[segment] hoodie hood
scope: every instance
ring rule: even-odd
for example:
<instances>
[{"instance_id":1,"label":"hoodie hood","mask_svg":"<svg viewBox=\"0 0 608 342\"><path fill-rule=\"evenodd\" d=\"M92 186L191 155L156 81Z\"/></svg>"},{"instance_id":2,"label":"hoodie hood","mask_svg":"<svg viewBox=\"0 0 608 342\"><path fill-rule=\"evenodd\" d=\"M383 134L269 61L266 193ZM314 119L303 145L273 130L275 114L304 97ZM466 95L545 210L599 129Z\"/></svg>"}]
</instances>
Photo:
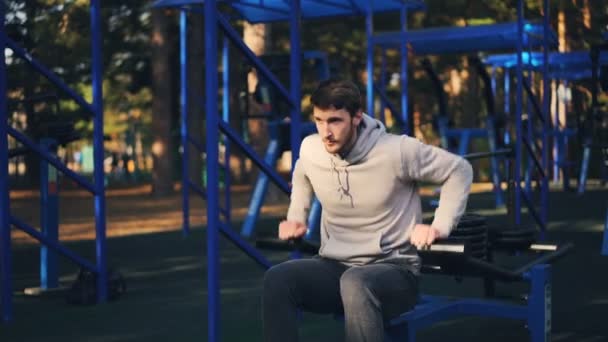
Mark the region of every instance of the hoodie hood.
<instances>
[{"instance_id":1,"label":"hoodie hood","mask_svg":"<svg viewBox=\"0 0 608 342\"><path fill-rule=\"evenodd\" d=\"M362 160L375 145L381 136L386 133L386 128L380 121L375 119L364 113L362 119L358 127L357 138L352 148L344 158L340 159L340 164L343 166L354 164Z\"/></svg>"}]
</instances>

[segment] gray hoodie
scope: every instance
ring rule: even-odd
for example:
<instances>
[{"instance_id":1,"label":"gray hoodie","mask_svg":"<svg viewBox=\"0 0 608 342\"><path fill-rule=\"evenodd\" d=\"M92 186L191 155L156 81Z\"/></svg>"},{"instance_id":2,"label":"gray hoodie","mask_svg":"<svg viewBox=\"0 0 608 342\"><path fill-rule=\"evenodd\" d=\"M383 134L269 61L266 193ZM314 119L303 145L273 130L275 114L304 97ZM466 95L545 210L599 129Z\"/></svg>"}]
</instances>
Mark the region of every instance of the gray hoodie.
<instances>
[{"instance_id":1,"label":"gray hoodie","mask_svg":"<svg viewBox=\"0 0 608 342\"><path fill-rule=\"evenodd\" d=\"M416 272L419 268L419 260L415 249L409 242L410 235L415 225L421 222L422 214L417 182L422 181L442 184L439 203L432 226L440 231L442 236L447 236L464 212L472 179L472 169L468 161L437 147L426 145L411 137L389 134L382 123L364 114L354 146L344 158L329 153L325 150L321 137L317 134L306 137L301 145L300 156L293 172L291 201L287 216L288 220L305 222L314 193L323 207L321 219L321 246L319 254L324 257L334 259L350 265L361 265L393 258L406 258Z\"/></svg>"}]
</instances>

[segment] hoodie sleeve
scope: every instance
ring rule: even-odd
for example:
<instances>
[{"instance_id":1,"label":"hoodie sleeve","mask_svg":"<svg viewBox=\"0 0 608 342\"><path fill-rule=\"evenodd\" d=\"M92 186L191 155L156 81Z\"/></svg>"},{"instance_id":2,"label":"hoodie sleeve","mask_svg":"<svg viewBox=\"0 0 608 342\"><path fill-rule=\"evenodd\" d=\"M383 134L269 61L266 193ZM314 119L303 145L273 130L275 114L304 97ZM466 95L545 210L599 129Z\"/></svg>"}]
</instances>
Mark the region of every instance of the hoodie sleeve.
<instances>
[{"instance_id":1,"label":"hoodie sleeve","mask_svg":"<svg viewBox=\"0 0 608 342\"><path fill-rule=\"evenodd\" d=\"M296 160L296 162L292 177L292 190L290 199L290 203L287 215L287 221L295 221L307 224L307 219L311 204L313 193L313 189L302 165L302 159Z\"/></svg>"},{"instance_id":2,"label":"hoodie sleeve","mask_svg":"<svg viewBox=\"0 0 608 342\"><path fill-rule=\"evenodd\" d=\"M472 167L466 159L437 147L424 144L413 138L404 136L401 143L402 168L403 176L411 180L429 182L441 185L441 190L438 209L436 209L432 226L439 231L442 237L447 237L465 211L473 175Z\"/></svg>"}]
</instances>

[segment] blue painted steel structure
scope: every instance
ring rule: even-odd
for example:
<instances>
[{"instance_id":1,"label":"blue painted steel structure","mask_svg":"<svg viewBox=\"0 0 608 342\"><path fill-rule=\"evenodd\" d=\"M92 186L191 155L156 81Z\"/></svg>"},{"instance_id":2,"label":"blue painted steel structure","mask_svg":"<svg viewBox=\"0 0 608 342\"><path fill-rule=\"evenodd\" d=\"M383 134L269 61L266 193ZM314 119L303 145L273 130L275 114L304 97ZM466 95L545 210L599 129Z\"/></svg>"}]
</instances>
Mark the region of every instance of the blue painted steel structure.
<instances>
[{"instance_id":1,"label":"blue painted steel structure","mask_svg":"<svg viewBox=\"0 0 608 342\"><path fill-rule=\"evenodd\" d=\"M408 80L404 71L407 67L407 53L406 48L408 44L416 55L458 53L470 53L484 51L514 49L525 41L528 49L549 46L557 45L557 37L551 32L544 33L545 24L535 24L523 21L523 16L517 22L486 25L459 27L445 27L405 31L380 33L370 37L372 44L381 47L383 51L390 48L397 49L401 52L401 80ZM449 129L445 121L439 122L440 128L444 135L443 140L447 143L447 137L458 138L460 142L458 154L466 154L468 150L468 143L471 138L482 138L490 140L490 146L496 145L492 139L495 135L493 122L490 118L486 129ZM503 204L497 167L492 171L497 207ZM405 104L402 108L402 116L406 125L408 121L407 107ZM402 106L407 97L402 94ZM498 166L498 161L493 159L492 164ZM381 75L385 73L383 68Z\"/></svg>"},{"instance_id":2,"label":"blue painted steel structure","mask_svg":"<svg viewBox=\"0 0 608 342\"><path fill-rule=\"evenodd\" d=\"M208 292L209 341L216 341L220 340L219 327L219 253L217 245L220 232L257 260L262 260L251 247L229 228L231 224L220 222L219 192L218 153L219 136L218 128L234 143L239 147L281 188L288 193L290 188L261 158L238 137L224 120L220 120L216 99L218 95L217 50L217 29L218 25L225 35L271 85L277 90L279 94L290 106L291 149L293 162L297 161L299 148L301 127L300 90L300 67L301 63L300 40L300 22L302 18L332 15L347 15L367 13L368 22L371 23L372 11L392 10L409 7L418 8L424 4L420 1L410 1L398 2L387 0L369 2L365 0L355 0L335 2L303 0L294 0L287 2L279 0L249 1L241 1L229 3L249 22L288 21L290 28L290 62L291 66L290 87L288 91L242 41L239 35L230 25L226 17L219 12L215 0L178 1L174 0L160 0L155 3L154 7L176 7L204 14L205 22L205 86L206 96L205 107L207 124L206 129L207 206L208 220L207 232ZM186 101L182 94L182 105ZM201 189L201 196L206 192Z\"/></svg>"},{"instance_id":3,"label":"blue painted steel structure","mask_svg":"<svg viewBox=\"0 0 608 342\"><path fill-rule=\"evenodd\" d=\"M557 81L571 82L582 80L591 79L593 72L593 62L589 51L576 51L572 52L553 52L548 55L548 73L550 78ZM553 169L554 181L558 181L559 172L561 168L563 176L563 183L564 189L569 189L569 173L568 169L573 163L567 160L566 153L569 139L577 133L575 128L568 127L566 122L559 122L559 118L556 114L550 136L553 140ZM484 62L492 67L513 68L516 64L516 54L500 54L488 56L484 58ZM539 53L524 53L522 57L525 68L531 70L540 71L543 66L543 54ZM578 190L580 194L584 191L587 175L587 167L589 160L589 152L588 148L583 154L581 171L579 175ZM598 58L598 66L608 65L608 51L600 51ZM555 113L559 111L557 107Z\"/></svg>"},{"instance_id":4,"label":"blue painted steel structure","mask_svg":"<svg viewBox=\"0 0 608 342\"><path fill-rule=\"evenodd\" d=\"M340 0L336 1L318 0L302 0L300 6L299 16L303 19L310 19L328 17L334 17L358 15L363 15L370 9L375 13L394 11L398 11L405 7L410 10L420 10L425 8L424 0L376 0L372 1L362 0ZM236 1L217 1L230 4L240 15L244 19L251 23L275 22L279 21L288 22L292 19L293 11L292 3L282 0L238 0ZM153 7L203 7L204 0L159 0L154 3Z\"/></svg>"},{"instance_id":5,"label":"blue painted steel structure","mask_svg":"<svg viewBox=\"0 0 608 342\"><path fill-rule=\"evenodd\" d=\"M373 44L385 48L395 48L401 46L403 42L407 42L411 47L414 53L418 55L441 54L455 53L459 54L483 51L512 50L519 41L533 48L542 47L544 43L543 32L543 24L525 22L522 17L521 28L520 23L515 22L458 27L442 27L411 30L406 33L402 32L387 32L376 34L373 38ZM552 31L547 39L553 45L557 45L557 37ZM522 32L519 32L520 27Z\"/></svg>"},{"instance_id":6,"label":"blue painted steel structure","mask_svg":"<svg viewBox=\"0 0 608 342\"><path fill-rule=\"evenodd\" d=\"M282 113L276 112L275 105L270 99L270 112L265 114L270 118L276 119L269 122L268 127L270 138L264 158L265 162L271 166L275 165L283 151L284 143L284 134L282 134L291 123L283 122ZM255 185L247 214L243 222L241 233L244 237L252 237L257 223L260 211L263 206L269 183L269 177L264 173L260 173ZM328 58L326 52L314 51L304 51L302 55L304 60L313 61L316 67L316 77L318 81L328 79L330 75ZM307 239L314 238L317 234L319 230L320 213L321 213L320 203L315 199L312 204L308 220L308 232L306 236ZM311 134L316 133L316 127L312 122L301 123L301 131L297 133L299 139Z\"/></svg>"},{"instance_id":7,"label":"blue painted steel structure","mask_svg":"<svg viewBox=\"0 0 608 342\"><path fill-rule=\"evenodd\" d=\"M411 45L415 53L422 54L439 53L456 53L484 51L499 49L515 49L517 58L515 72L516 82L515 133L514 145L515 149L513 218L516 224L522 223L521 208L525 206L540 228L542 237L546 228L548 189L547 175L548 165L548 142L550 97L545 95L540 105L530 90L525 93L523 58L524 50L541 49L543 58L547 58L549 51L556 43L555 35L550 31L548 0L543 2L543 25L527 23L524 19L524 1L519 1L517 7L517 21L513 23L474 26L458 28L440 28L427 30L411 31L406 35L399 33L389 33L377 36L375 43L388 48L406 40ZM524 157L534 166L540 199L536 202L530 188L522 189L521 182ZM529 101L536 101L536 110L528 122L538 122L541 129L527 129L524 136L523 109L523 101L526 94ZM542 70L543 84L548 87L548 70ZM544 94L549 94L547 87ZM540 140L541 144L535 143Z\"/></svg>"},{"instance_id":8,"label":"blue painted steel structure","mask_svg":"<svg viewBox=\"0 0 608 342\"><path fill-rule=\"evenodd\" d=\"M35 59L26 51L6 36L4 24L0 24L1 29L0 38L4 46L10 48L15 55L23 59L35 70L44 76L83 108L91 114L93 122L94 170L94 182L92 183L70 170L53 155L26 136L7 125L6 98L6 66L3 53L0 64L0 89L2 93L0 105L0 165L7 165L8 148L7 141L7 133L22 144L35 152L49 164L93 194L94 198L96 235L95 246L96 264L91 263L59 244L53 236L48 236L10 215L9 200L8 170L6 166L0 168L0 220L0 255L2 320L8 323L12 318L12 304L10 224L22 230L55 252L63 255L97 274L97 290L98 302L107 301L106 238L105 201L103 160L103 114L101 42L101 23L100 0L91 0L90 5L91 45L92 61L91 69L93 96L92 104L88 102L65 84L58 76ZM0 12L2 19L6 14L4 6L0 6Z\"/></svg>"},{"instance_id":9,"label":"blue painted steel structure","mask_svg":"<svg viewBox=\"0 0 608 342\"><path fill-rule=\"evenodd\" d=\"M217 48L217 25L231 41L272 85L290 106L292 116L298 116L291 128L291 151L299 151L299 141L295 141L299 131L299 88L299 84L293 81L299 79L299 68L293 64L289 91L279 82L242 42L224 15L218 12L216 0L208 0L203 3L205 20L206 101L207 135L206 147L207 155L207 204L208 218L207 237L209 342L220 340L219 323L219 259L218 241L220 232L265 268L271 266L267 260L231 229L230 224L220 220L218 146L220 141L218 129L234 144L241 149L285 192L289 194L289 187L230 127L226 121L220 119L216 100L218 95ZM340 15L340 11L349 9L349 14L366 14L366 30L369 40L367 57L373 57L373 27L372 12L381 1L370 2L357 0L336 2L301 0L283 1L279 0L255 1L230 3L242 16L252 22L286 20L290 23L291 57L292 64L300 62L299 41L299 22L307 13L313 16L324 16L331 12L322 12L318 6L332 6L331 15ZM447 311L443 311L440 315L475 313L485 315L523 319L532 327L534 341L545 341L547 332L548 296L548 265L538 265L531 270L532 294L528 308L514 308L485 301L480 302L464 301ZM519 56L517 75L518 79L517 108L518 118L517 131L520 142L522 129L521 122L523 87L523 73L521 57L526 27L523 20L523 6L521 0L518 7L517 44ZM202 1L159 0L155 5L185 8L200 13ZM402 15L401 35L405 34L405 16L408 8L407 3L390 2L392 6L397 6ZM373 98L373 63L367 62L369 79L367 87L368 100ZM516 170L521 168L523 151L521 142L516 149ZM544 47L547 52L549 37L548 21L544 21L543 30ZM425 320L412 317L410 321L423 326ZM373 112L373 101L367 101L368 111ZM520 206L516 206L517 224L520 220ZM402 65L402 76L407 74L407 65ZM521 176L516 172L516 184L520 184ZM548 6L545 0L544 13L548 15ZM516 201L522 202L521 194L517 193ZM402 101L402 108L407 108L406 101ZM314 13L308 12L308 8L315 8ZM407 120L406 110L401 114ZM416 1L412 9L421 3ZM407 95L404 88L402 95ZM401 52L407 51L402 47Z\"/></svg>"},{"instance_id":10,"label":"blue painted steel structure","mask_svg":"<svg viewBox=\"0 0 608 342\"><path fill-rule=\"evenodd\" d=\"M6 123L8 122L7 104L7 100L5 95L7 91L7 85L5 51L3 48L0 57L0 163L0 292L0 304L2 311L2 321L7 322L11 320L12 314L12 286L11 279L12 270L11 252L11 238L9 194L8 177L8 132ZM0 24L0 46L6 46L6 33L4 24ZM6 8L3 3L0 7L0 18L5 18Z\"/></svg>"},{"instance_id":11,"label":"blue painted steel structure","mask_svg":"<svg viewBox=\"0 0 608 342\"><path fill-rule=\"evenodd\" d=\"M378 40L384 33L374 33L373 22L373 12L370 10L373 5L369 4L366 13L366 29L367 49L366 53L367 59L366 64L367 76L368 80L366 88L366 106L367 112L372 116L375 112L374 103L376 91L380 98L381 108L380 117L384 118L384 108L388 107L393 115L401 126L404 134L411 134L411 121L409 116L408 87L408 64L407 57L408 51L409 33L407 27L407 16L409 11L417 11L426 9L426 6L404 6L399 9L400 13L400 23L397 35L401 38L399 43L395 45L398 50L401 57L400 70L400 109L397 109L389 100L384 91L385 67L385 49L382 50L382 61L380 75L381 83L377 84L374 79L374 48L382 44L378 44Z\"/></svg>"},{"instance_id":12,"label":"blue painted steel structure","mask_svg":"<svg viewBox=\"0 0 608 342\"><path fill-rule=\"evenodd\" d=\"M40 184L41 232L47 238L57 244L59 243L59 204L57 171L44 160L41 160L40 169ZM41 288L45 290L59 287L57 256L48 246L41 245L40 256L40 274ZM52 146L56 145L54 139L42 139L41 143L42 147L49 153L53 153Z\"/></svg>"},{"instance_id":13,"label":"blue painted steel structure","mask_svg":"<svg viewBox=\"0 0 608 342\"><path fill-rule=\"evenodd\" d=\"M602 251L602 255L607 256L608 256L608 203L607 203L604 231L603 238Z\"/></svg>"},{"instance_id":14,"label":"blue painted steel structure","mask_svg":"<svg viewBox=\"0 0 608 342\"><path fill-rule=\"evenodd\" d=\"M530 285L528 300L525 304L516 304L503 301L471 298L456 299L433 296L422 296L421 302L413 309L390 321L390 326L407 325L407 342L416 342L416 335L419 330L427 328L439 322L468 315L473 315L511 319L524 321L530 333L530 342L551 342L551 278L550 265L540 264L532 267L523 277ZM403 339L403 336L397 336L394 340Z\"/></svg>"}]
</instances>

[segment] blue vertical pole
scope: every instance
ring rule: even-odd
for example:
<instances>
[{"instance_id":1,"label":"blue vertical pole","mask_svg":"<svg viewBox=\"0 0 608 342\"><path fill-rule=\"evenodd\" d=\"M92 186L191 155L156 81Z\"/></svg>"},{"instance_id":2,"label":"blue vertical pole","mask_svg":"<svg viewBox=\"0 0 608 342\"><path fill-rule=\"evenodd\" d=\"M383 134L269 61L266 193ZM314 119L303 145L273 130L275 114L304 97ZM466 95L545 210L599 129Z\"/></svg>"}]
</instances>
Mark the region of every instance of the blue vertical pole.
<instances>
[{"instance_id":1,"label":"blue vertical pole","mask_svg":"<svg viewBox=\"0 0 608 342\"><path fill-rule=\"evenodd\" d=\"M555 105L553 109L554 115L551 120L554 120L553 135L554 144L553 145L553 181L558 183L559 179L559 173L560 161L559 154L560 156L559 138L558 134L560 129L559 118L560 114L559 110L560 104L560 99L557 95L561 81L555 79L555 86L556 84L555 93L556 94L555 101Z\"/></svg>"},{"instance_id":2,"label":"blue vertical pole","mask_svg":"<svg viewBox=\"0 0 608 342\"><path fill-rule=\"evenodd\" d=\"M387 58L386 54L386 50L383 46L381 54L381 66L379 88L381 91L386 93L386 58ZM386 105L384 101L380 101L380 107L379 120L385 124L386 126L386 119L385 115Z\"/></svg>"},{"instance_id":3,"label":"blue vertical pole","mask_svg":"<svg viewBox=\"0 0 608 342\"><path fill-rule=\"evenodd\" d=\"M496 93L496 68L494 65L491 69L491 84L492 92L494 95L495 97Z\"/></svg>"},{"instance_id":4,"label":"blue vertical pole","mask_svg":"<svg viewBox=\"0 0 608 342\"><path fill-rule=\"evenodd\" d=\"M41 231L44 236L51 241L59 243L58 228L58 215L59 211L58 204L58 195L57 170L44 159L41 157L40 168L40 185ZM40 273L41 289L47 290L48 289L57 288L59 284L58 277L58 265L57 254L48 248L45 244L41 244L40 257ZM42 139L41 144L43 149L48 152L53 152L51 146L55 144L53 139Z\"/></svg>"},{"instance_id":5,"label":"blue vertical pole","mask_svg":"<svg viewBox=\"0 0 608 342\"><path fill-rule=\"evenodd\" d=\"M374 63L374 54L373 31L373 13L372 9L371 0L368 0L367 5L366 16L366 20L365 24L366 26L367 48L366 56L367 60L366 63L367 77L366 92L367 112L370 116L374 116L374 91L373 87Z\"/></svg>"},{"instance_id":6,"label":"blue vertical pole","mask_svg":"<svg viewBox=\"0 0 608 342\"><path fill-rule=\"evenodd\" d=\"M206 146L207 196L208 194L207 207L208 223L207 230L208 314L208 342L220 342L220 299L219 276L219 248L218 244L220 224L219 219L219 181L218 172L219 118L217 98L218 92L217 19L216 0L205 0L204 5L205 49L205 100L207 142Z\"/></svg>"},{"instance_id":7,"label":"blue vertical pole","mask_svg":"<svg viewBox=\"0 0 608 342\"><path fill-rule=\"evenodd\" d=\"M190 186L189 163L189 152L190 148L188 138L188 130L187 126L188 118L188 67L188 63L187 14L187 10L180 10L180 70L180 93L181 115L181 127L180 127L182 151L182 230L183 236L188 236L190 232L189 215L190 208L189 203L189 190Z\"/></svg>"},{"instance_id":8,"label":"blue vertical pole","mask_svg":"<svg viewBox=\"0 0 608 342\"><path fill-rule=\"evenodd\" d=\"M522 57L523 49L522 45L523 35L523 0L519 0L517 7L518 38L517 39L517 56L516 75L517 79L516 90L516 101L515 120L516 124L515 155L515 165L513 174L514 180L514 204L515 222L517 225L521 224L521 179L522 145L522 114L523 76Z\"/></svg>"},{"instance_id":9,"label":"blue vertical pole","mask_svg":"<svg viewBox=\"0 0 608 342\"><path fill-rule=\"evenodd\" d=\"M513 118L509 118L511 109L511 73L509 68L505 68L504 73L504 111L505 119L508 123ZM505 145L509 145L511 142L509 131L505 130L503 140Z\"/></svg>"},{"instance_id":10,"label":"blue vertical pole","mask_svg":"<svg viewBox=\"0 0 608 342\"><path fill-rule=\"evenodd\" d=\"M230 69L229 46L229 39L225 35L223 38L222 71L223 71L222 76L223 94L222 109L223 113L222 117L225 122L230 123ZM225 197L224 206L226 214L226 221L231 223L231 200L230 191L231 187L230 166L230 141L228 138L224 138L224 170L225 174L224 179L224 187Z\"/></svg>"},{"instance_id":11,"label":"blue vertical pole","mask_svg":"<svg viewBox=\"0 0 608 342\"><path fill-rule=\"evenodd\" d=\"M302 58L300 36L301 8L301 0L291 0L290 29L290 94L293 104L290 117L291 121L290 130L290 142L292 157L292 171L299 156L301 139L301 61Z\"/></svg>"},{"instance_id":12,"label":"blue vertical pole","mask_svg":"<svg viewBox=\"0 0 608 342\"><path fill-rule=\"evenodd\" d=\"M502 197L501 183L499 171L499 161L497 157L492 157L491 160L492 176L494 185L495 197L495 201L496 207L500 207L504 205L504 201ZM496 143L499 138L497 135L498 133L496 129L496 117L495 108L488 108L488 113L492 115L487 121L487 126L489 129L489 133L490 151L495 151L497 148ZM496 67L492 67L491 72L491 87L494 98L496 94Z\"/></svg>"},{"instance_id":13,"label":"blue vertical pole","mask_svg":"<svg viewBox=\"0 0 608 342\"><path fill-rule=\"evenodd\" d=\"M9 222L10 209L9 202L8 169L8 147L7 124L8 120L6 95L7 91L5 52L4 47L0 54L0 273L0 287L1 293L0 300L0 304L2 311L2 321L9 322L12 317L12 309L11 250L11 234ZM6 41L4 20L6 7L3 2L0 6L0 18L2 18L0 25L0 46L5 47Z\"/></svg>"},{"instance_id":14,"label":"blue vertical pole","mask_svg":"<svg viewBox=\"0 0 608 342\"><path fill-rule=\"evenodd\" d=\"M607 201L606 212L605 220L604 231L602 248L602 255L607 256L608 256L608 203Z\"/></svg>"},{"instance_id":15,"label":"blue vertical pole","mask_svg":"<svg viewBox=\"0 0 608 342\"><path fill-rule=\"evenodd\" d=\"M545 264L541 264L533 267L529 273L530 283L530 297L528 300L528 317L527 321L531 337L531 342L547 342L551 341L551 316L552 288L550 279L551 275L550 266Z\"/></svg>"},{"instance_id":16,"label":"blue vertical pole","mask_svg":"<svg viewBox=\"0 0 608 342\"><path fill-rule=\"evenodd\" d=\"M93 134L94 156L94 179L96 192L94 196L96 229L96 255L98 276L97 279L97 298L99 302L105 302L107 298L106 242L105 194L103 160L104 162L104 136L103 125L104 121L102 83L103 81L102 60L101 17L100 0L91 0L90 10L91 22L92 48L92 78L93 100L92 106L95 112Z\"/></svg>"},{"instance_id":17,"label":"blue vertical pole","mask_svg":"<svg viewBox=\"0 0 608 342\"><path fill-rule=\"evenodd\" d=\"M528 94L526 97L527 117L527 123L526 128L527 140L530 145L532 145L535 143L534 122L535 117L534 112L534 108L532 105L532 94ZM530 196L531 192L531 186L532 172L535 167L533 160L536 156L529 152L526 153L527 158L526 159L527 161L525 171L525 181L526 191ZM533 86L534 82L531 70L528 74L528 81L531 89Z\"/></svg>"},{"instance_id":18,"label":"blue vertical pole","mask_svg":"<svg viewBox=\"0 0 608 342\"><path fill-rule=\"evenodd\" d=\"M543 11L544 15L543 20L543 92L543 108L542 113L544 121L542 136L542 164L544 177L542 178L541 191L541 218L542 224L541 239L544 240L545 234L545 226L547 222L548 214L548 191L548 177L550 169L549 162L549 135L551 128L550 105L551 95L549 73L549 58L550 22L550 15L549 0L543 0Z\"/></svg>"},{"instance_id":19,"label":"blue vertical pole","mask_svg":"<svg viewBox=\"0 0 608 342\"><path fill-rule=\"evenodd\" d=\"M405 40L400 44L401 66L401 112L403 120L404 125L403 129L403 133L409 135L411 134L410 129L410 124L408 108L408 54L407 39L403 39ZM403 4L400 13L401 21L400 30L403 37L406 37L407 25L407 8Z\"/></svg>"}]
</instances>

